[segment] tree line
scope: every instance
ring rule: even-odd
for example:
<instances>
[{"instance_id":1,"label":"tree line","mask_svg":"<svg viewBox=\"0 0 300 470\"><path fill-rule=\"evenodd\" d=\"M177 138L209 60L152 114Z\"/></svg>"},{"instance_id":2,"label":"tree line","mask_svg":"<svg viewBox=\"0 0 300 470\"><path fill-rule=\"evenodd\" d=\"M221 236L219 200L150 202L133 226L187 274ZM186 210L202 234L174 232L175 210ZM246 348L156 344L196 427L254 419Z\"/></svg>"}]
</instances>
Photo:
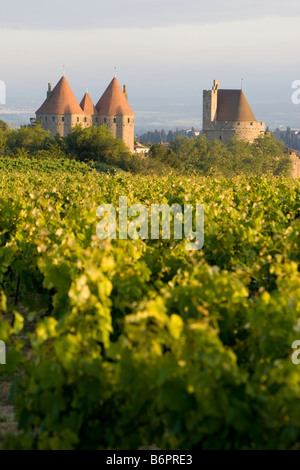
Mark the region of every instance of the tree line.
<instances>
[{"instance_id":1,"label":"tree line","mask_svg":"<svg viewBox=\"0 0 300 470\"><path fill-rule=\"evenodd\" d=\"M161 130L149 131L137 137L138 141L144 144L168 143L170 143L175 138L179 136L183 138L188 137L196 137L196 131L193 127L188 131L182 129L174 131L170 130L167 132L163 129Z\"/></svg>"},{"instance_id":2,"label":"tree line","mask_svg":"<svg viewBox=\"0 0 300 470\"><path fill-rule=\"evenodd\" d=\"M286 145L288 147L292 149L299 150L300 152L300 132L293 130L289 127L285 130L276 129L275 133L274 133L278 140L279 140L283 141Z\"/></svg>"},{"instance_id":3,"label":"tree line","mask_svg":"<svg viewBox=\"0 0 300 470\"><path fill-rule=\"evenodd\" d=\"M292 165L289 155L283 152L284 143L280 142L272 135L266 135L257 139L251 144L235 137L224 143L218 140L211 142L204 136L188 138L178 134L172 139L168 148L159 143L152 145L147 156L132 155L123 140L115 139L105 126L82 129L79 125L74 127L69 135L63 138L58 136L51 138L50 132L42 129L40 125L32 126L24 126L19 129L10 129L4 122L0 120L0 154L9 157L17 157L28 158L36 156L42 159L49 158L64 158L73 159L91 164L99 171L117 172L122 171L151 175L167 174L171 171L178 174L196 173L200 175L222 175L229 178L237 175L258 176L264 174L269 174L286 176L290 175Z\"/></svg>"}]
</instances>

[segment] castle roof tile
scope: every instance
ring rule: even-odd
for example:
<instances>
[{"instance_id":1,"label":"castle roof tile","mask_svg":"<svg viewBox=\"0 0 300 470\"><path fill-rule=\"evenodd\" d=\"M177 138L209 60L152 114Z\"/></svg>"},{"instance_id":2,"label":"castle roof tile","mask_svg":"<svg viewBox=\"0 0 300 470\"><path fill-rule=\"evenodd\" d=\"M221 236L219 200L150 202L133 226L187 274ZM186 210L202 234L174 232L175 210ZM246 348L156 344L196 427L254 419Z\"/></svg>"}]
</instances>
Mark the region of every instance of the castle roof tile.
<instances>
[{"instance_id":1,"label":"castle roof tile","mask_svg":"<svg viewBox=\"0 0 300 470\"><path fill-rule=\"evenodd\" d=\"M80 106L84 112L84 113L88 115L92 115L97 114L97 111L88 92L86 92L80 104Z\"/></svg>"},{"instance_id":2,"label":"castle roof tile","mask_svg":"<svg viewBox=\"0 0 300 470\"><path fill-rule=\"evenodd\" d=\"M218 97L217 114L216 121L249 121L256 122L256 119L244 94L243 90L234 90L218 89Z\"/></svg>"},{"instance_id":3,"label":"castle roof tile","mask_svg":"<svg viewBox=\"0 0 300 470\"><path fill-rule=\"evenodd\" d=\"M84 114L76 99L74 94L66 78L63 76L54 88L49 99L47 98L42 105L36 112L36 114L75 114Z\"/></svg>"},{"instance_id":4,"label":"castle roof tile","mask_svg":"<svg viewBox=\"0 0 300 470\"><path fill-rule=\"evenodd\" d=\"M101 115L117 115L134 116L134 114L116 78L114 77L98 102L96 106L97 111Z\"/></svg>"}]
</instances>

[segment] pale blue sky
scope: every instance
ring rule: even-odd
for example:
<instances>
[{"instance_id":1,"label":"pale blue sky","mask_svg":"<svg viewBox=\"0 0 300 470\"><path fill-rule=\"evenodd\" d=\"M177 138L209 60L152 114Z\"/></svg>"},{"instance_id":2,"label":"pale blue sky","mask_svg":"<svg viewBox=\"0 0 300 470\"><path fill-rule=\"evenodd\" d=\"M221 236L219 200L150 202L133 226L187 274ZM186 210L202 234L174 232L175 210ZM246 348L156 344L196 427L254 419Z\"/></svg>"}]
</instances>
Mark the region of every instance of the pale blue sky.
<instances>
[{"instance_id":1,"label":"pale blue sky","mask_svg":"<svg viewBox=\"0 0 300 470\"><path fill-rule=\"evenodd\" d=\"M298 62L298 49L300 42L300 1L256 0L191 0L187 2L176 0L133 0L108 2L92 0L54 0L50 2L33 0L1 0L0 33L0 49L1 79L7 83L7 107L20 105L35 109L44 101L48 80L54 85L62 75L62 65L66 65L66 76L79 101L88 85L93 100L97 101L113 76L114 66L117 66L117 76L121 84L127 83L130 104L137 113L137 121L144 116L158 113L193 106L196 118L199 105L199 121L201 121L202 89L211 87L213 79L219 79L221 88L238 88L244 77L244 90L258 120L268 120L278 111L279 119L288 120L292 108L294 122L300 114L300 107L291 108L291 82L300 78Z\"/></svg>"}]
</instances>

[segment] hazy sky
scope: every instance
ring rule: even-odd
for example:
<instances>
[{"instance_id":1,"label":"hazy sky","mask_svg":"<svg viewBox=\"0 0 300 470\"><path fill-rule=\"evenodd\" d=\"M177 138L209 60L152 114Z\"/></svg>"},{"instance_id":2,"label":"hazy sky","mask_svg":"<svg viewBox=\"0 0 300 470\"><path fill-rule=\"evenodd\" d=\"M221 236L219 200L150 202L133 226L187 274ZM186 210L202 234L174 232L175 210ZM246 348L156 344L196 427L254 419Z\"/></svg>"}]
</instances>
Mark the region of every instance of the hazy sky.
<instances>
[{"instance_id":1,"label":"hazy sky","mask_svg":"<svg viewBox=\"0 0 300 470\"><path fill-rule=\"evenodd\" d=\"M45 98L48 80L55 85L61 76L64 64L67 78L76 96L80 101L87 86L94 101L98 100L113 76L115 65L119 82L127 84L130 104L139 116L170 109L173 105L178 110L180 106L199 106L199 117L202 110L202 90L211 88L213 79L219 79L221 88L239 88L243 76L244 90L258 120L265 120L271 108L280 111L291 104L291 83L300 78L300 68L298 64L298 50L300 42L300 1L258 0L190 0L186 2L175 0L115 0L110 2L98 0L54 0L50 2L33 0L0 0L1 9L0 24L0 80L5 80L7 87L7 107L20 105L36 109ZM300 127L300 106L298 111Z\"/></svg>"}]
</instances>

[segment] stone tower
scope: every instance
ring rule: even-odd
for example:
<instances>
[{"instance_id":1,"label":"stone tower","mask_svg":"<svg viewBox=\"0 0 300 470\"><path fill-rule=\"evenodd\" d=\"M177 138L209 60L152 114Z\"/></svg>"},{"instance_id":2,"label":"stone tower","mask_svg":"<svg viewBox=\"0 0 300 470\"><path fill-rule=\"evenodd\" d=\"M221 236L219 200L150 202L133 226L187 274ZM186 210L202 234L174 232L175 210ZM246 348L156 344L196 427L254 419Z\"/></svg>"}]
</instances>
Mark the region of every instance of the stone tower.
<instances>
[{"instance_id":1,"label":"stone tower","mask_svg":"<svg viewBox=\"0 0 300 470\"><path fill-rule=\"evenodd\" d=\"M213 140L218 139L225 142L235 135L239 138L246 140L252 143L256 138L265 133L265 123L257 121L242 90L230 90L220 89L219 83L216 79L213 84L212 90L203 90L203 132L209 140Z\"/></svg>"},{"instance_id":2,"label":"stone tower","mask_svg":"<svg viewBox=\"0 0 300 470\"><path fill-rule=\"evenodd\" d=\"M52 91L50 82L48 85L47 97L43 104L36 112L36 120L42 122L42 127L46 130L50 130L52 138L57 134L63 137L69 134L72 128L79 123L86 127L84 120L84 112L78 103L65 77L63 76Z\"/></svg>"},{"instance_id":3,"label":"stone tower","mask_svg":"<svg viewBox=\"0 0 300 470\"><path fill-rule=\"evenodd\" d=\"M134 114L128 103L127 98L126 86L122 90L115 76L95 107L89 94L88 90L79 104L75 97L65 76L63 76L52 91L50 82L48 85L47 97L43 104L36 112L36 120L42 122L42 127L46 130L50 130L52 138L58 134L63 137L69 134L74 126L79 124L84 128L105 125L112 134L115 137L123 140L133 154L134 150Z\"/></svg>"},{"instance_id":4,"label":"stone tower","mask_svg":"<svg viewBox=\"0 0 300 470\"><path fill-rule=\"evenodd\" d=\"M212 122L216 120L217 110L217 98L219 87L219 82L216 80L214 80L212 90L204 90L203 93L203 129L208 129Z\"/></svg>"},{"instance_id":5,"label":"stone tower","mask_svg":"<svg viewBox=\"0 0 300 470\"><path fill-rule=\"evenodd\" d=\"M127 98L126 85L123 92L115 76L96 105L96 108L98 112L99 120L99 125L105 125L115 137L123 140L129 148L132 153L134 152L134 114L128 103Z\"/></svg>"},{"instance_id":6,"label":"stone tower","mask_svg":"<svg viewBox=\"0 0 300 470\"><path fill-rule=\"evenodd\" d=\"M85 126L82 127L98 126L98 114L96 109L88 92L87 90L80 104L80 106L84 113L84 120Z\"/></svg>"}]
</instances>

